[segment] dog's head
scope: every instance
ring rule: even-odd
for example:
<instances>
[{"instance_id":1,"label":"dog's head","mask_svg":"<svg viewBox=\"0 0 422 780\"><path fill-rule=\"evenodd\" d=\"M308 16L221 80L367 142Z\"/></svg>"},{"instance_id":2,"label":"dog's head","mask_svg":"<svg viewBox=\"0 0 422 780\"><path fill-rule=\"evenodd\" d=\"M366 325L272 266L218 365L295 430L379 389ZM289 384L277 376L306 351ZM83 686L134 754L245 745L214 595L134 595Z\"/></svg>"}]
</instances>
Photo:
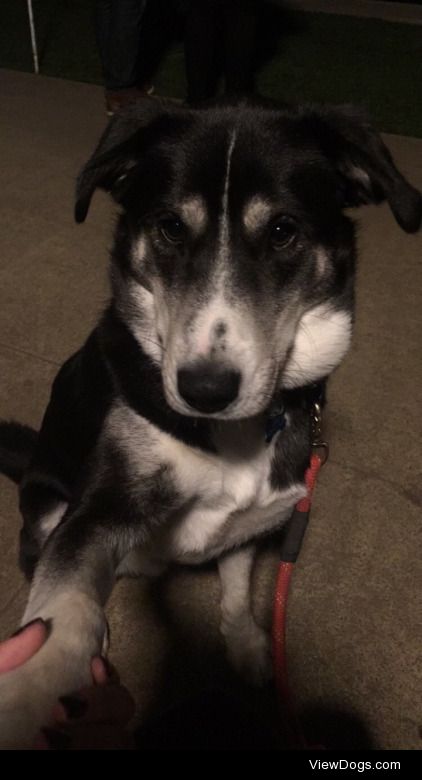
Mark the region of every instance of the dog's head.
<instances>
[{"instance_id":1,"label":"dog's head","mask_svg":"<svg viewBox=\"0 0 422 780\"><path fill-rule=\"evenodd\" d=\"M249 417L266 409L277 390L305 385L328 375L338 365L349 346L352 323L354 259L354 229L343 208L387 200L399 225L409 233L418 229L422 214L422 197L398 172L384 144L360 114L347 107L335 109L309 107L289 109L244 104L190 109L148 99L112 121L77 182L76 220L84 221L94 189L100 187L110 192L122 208L113 255L113 280L116 305L138 341L161 370L165 396L173 409L185 415L232 419Z\"/></svg>"}]
</instances>

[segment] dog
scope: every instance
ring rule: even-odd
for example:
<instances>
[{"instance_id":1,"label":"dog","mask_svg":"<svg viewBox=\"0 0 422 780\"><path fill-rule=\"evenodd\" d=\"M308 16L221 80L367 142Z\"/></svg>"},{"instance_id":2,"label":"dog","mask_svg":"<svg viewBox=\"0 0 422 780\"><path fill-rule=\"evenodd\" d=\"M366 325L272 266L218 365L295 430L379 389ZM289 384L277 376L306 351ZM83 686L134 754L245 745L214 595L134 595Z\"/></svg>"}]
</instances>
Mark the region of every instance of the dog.
<instances>
[{"instance_id":1,"label":"dog","mask_svg":"<svg viewBox=\"0 0 422 780\"><path fill-rule=\"evenodd\" d=\"M0 677L0 745L10 748L30 745L38 728L46 722L57 697L90 683L90 658L102 649L108 632L103 609L117 575L160 575L170 561L194 565L216 559L221 580L221 628L232 664L249 679L264 680L270 671L269 639L251 614L249 584L255 549L259 540L283 526L296 503L306 494L304 476L309 463L312 440L310 412L313 387L323 385L349 349L354 316L355 230L345 208L387 201L398 224L407 232L417 231L422 221L422 197L397 170L387 148L361 112L351 107L282 107L258 100L190 108L148 98L113 118L77 181L75 218L83 223L96 188L108 191L119 207L111 264L111 301L84 346L63 365L56 378L39 434L15 423L0 424L0 469L19 483L22 520L20 564L32 583L22 625L39 616L48 621L52 632L42 649L22 667Z\"/></svg>"}]
</instances>

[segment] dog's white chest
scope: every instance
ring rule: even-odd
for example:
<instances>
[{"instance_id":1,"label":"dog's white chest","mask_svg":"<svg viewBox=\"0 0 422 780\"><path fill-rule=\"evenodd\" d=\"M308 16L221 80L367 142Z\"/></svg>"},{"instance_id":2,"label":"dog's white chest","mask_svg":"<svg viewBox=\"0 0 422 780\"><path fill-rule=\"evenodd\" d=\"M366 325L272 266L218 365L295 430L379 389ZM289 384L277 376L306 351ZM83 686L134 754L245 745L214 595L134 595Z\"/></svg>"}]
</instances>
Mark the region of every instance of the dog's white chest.
<instances>
[{"instance_id":1,"label":"dog's white chest","mask_svg":"<svg viewBox=\"0 0 422 780\"><path fill-rule=\"evenodd\" d=\"M247 445L240 456L235 447L230 447L219 457L195 451L177 443L166 450L170 456L177 487L184 495L193 497L184 511L180 513L160 535L160 547L170 559L188 563L196 563L218 556L225 550L230 549L270 530L283 523L287 518L293 506L306 492L303 485L295 484L281 491L272 489L270 480L274 447L263 442L258 448L254 440L251 455Z\"/></svg>"}]
</instances>

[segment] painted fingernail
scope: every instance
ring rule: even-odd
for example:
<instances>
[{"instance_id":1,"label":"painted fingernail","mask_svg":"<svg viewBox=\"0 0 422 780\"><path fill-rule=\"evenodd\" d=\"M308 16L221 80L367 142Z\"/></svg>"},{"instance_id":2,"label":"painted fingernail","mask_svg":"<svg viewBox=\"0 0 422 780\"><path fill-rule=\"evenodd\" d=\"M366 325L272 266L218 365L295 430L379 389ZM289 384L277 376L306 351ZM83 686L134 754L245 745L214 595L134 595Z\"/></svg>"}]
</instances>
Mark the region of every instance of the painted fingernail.
<instances>
[{"instance_id":1,"label":"painted fingernail","mask_svg":"<svg viewBox=\"0 0 422 780\"><path fill-rule=\"evenodd\" d=\"M71 741L70 736L60 731L50 728L46 727L41 729L41 731L48 743L50 749L57 750L65 750L70 747Z\"/></svg>"},{"instance_id":2,"label":"painted fingernail","mask_svg":"<svg viewBox=\"0 0 422 780\"><path fill-rule=\"evenodd\" d=\"M37 623L43 624L46 622L41 618L37 618L35 619L34 619L22 626L12 634L10 638L16 637L17 636L26 630L28 627Z\"/></svg>"},{"instance_id":3,"label":"painted fingernail","mask_svg":"<svg viewBox=\"0 0 422 780\"><path fill-rule=\"evenodd\" d=\"M83 716L86 712L88 707L88 703L87 701L75 696L65 696L67 695L59 697L59 701L63 707L65 711L67 718L72 719L77 719Z\"/></svg>"}]
</instances>

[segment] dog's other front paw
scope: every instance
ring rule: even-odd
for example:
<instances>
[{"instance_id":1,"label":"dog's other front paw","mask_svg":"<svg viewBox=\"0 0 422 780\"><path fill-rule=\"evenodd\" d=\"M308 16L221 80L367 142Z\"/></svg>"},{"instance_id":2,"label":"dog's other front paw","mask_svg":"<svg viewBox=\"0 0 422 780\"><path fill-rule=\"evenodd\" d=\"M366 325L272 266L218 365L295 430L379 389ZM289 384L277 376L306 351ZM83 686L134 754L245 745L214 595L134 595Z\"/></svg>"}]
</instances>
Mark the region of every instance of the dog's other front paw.
<instances>
[{"instance_id":1,"label":"dog's other front paw","mask_svg":"<svg viewBox=\"0 0 422 780\"><path fill-rule=\"evenodd\" d=\"M271 644L269 635L254 622L253 618L249 616L229 623L223 623L221 629L225 638L229 660L234 669L250 684L257 686L262 686L272 678L272 667Z\"/></svg>"}]
</instances>

